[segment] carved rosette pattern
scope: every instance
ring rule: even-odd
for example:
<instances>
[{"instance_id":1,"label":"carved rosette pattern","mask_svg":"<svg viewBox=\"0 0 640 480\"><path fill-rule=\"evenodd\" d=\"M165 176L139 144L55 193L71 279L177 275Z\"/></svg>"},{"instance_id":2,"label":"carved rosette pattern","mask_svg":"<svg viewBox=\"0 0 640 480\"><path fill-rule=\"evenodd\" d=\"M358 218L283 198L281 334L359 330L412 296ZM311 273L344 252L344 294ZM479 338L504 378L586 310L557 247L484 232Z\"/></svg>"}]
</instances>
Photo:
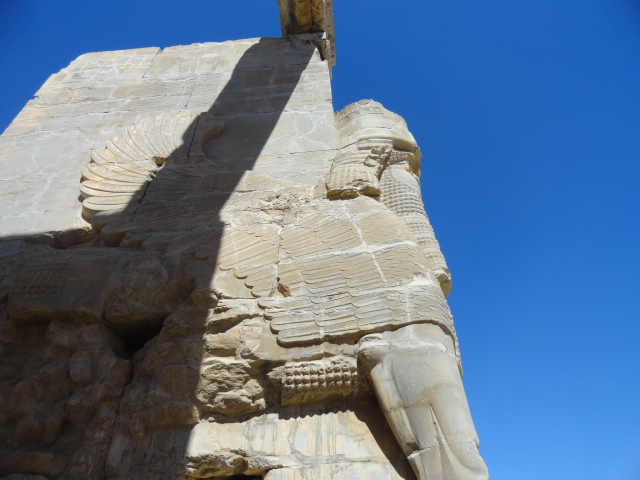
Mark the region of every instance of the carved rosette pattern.
<instances>
[{"instance_id":1,"label":"carved rosette pattern","mask_svg":"<svg viewBox=\"0 0 640 480\"><path fill-rule=\"evenodd\" d=\"M285 366L281 377L282 395L282 405L288 405L317 402L328 398L355 395L371 392L365 373L359 370L356 360L352 358L346 358L341 361L325 362L302 362Z\"/></svg>"}]
</instances>

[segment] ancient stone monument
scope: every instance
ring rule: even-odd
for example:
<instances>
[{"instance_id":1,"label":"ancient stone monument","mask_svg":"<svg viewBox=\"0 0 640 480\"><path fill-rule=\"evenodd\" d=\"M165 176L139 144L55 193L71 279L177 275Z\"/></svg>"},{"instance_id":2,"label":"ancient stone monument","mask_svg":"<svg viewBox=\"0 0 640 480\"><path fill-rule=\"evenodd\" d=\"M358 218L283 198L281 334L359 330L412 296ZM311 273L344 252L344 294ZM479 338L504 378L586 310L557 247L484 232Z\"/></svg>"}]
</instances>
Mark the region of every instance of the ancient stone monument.
<instances>
[{"instance_id":1,"label":"ancient stone monument","mask_svg":"<svg viewBox=\"0 0 640 480\"><path fill-rule=\"evenodd\" d=\"M372 100L359 101L334 114L330 89L330 70L334 57L330 0L279 1L284 37L87 54L50 78L0 138L1 221L0 268L0 477L11 479L194 479L341 480L368 479L473 480L488 479L462 386L456 333L445 297L452 286L448 270L423 207L419 186L420 150L402 118Z\"/></svg>"}]
</instances>

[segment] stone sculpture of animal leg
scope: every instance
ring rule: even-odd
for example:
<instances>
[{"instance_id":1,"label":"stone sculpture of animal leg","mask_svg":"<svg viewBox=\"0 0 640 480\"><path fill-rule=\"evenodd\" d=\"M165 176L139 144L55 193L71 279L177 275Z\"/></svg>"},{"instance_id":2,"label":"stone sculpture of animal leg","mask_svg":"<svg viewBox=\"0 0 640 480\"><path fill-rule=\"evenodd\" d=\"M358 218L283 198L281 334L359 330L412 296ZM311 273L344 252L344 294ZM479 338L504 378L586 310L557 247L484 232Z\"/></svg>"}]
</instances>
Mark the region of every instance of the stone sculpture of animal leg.
<instances>
[{"instance_id":1,"label":"stone sculpture of animal leg","mask_svg":"<svg viewBox=\"0 0 640 480\"><path fill-rule=\"evenodd\" d=\"M439 326L432 324L414 324L389 332L365 336L360 343L360 358L367 370L382 409L419 480L488 480L488 470L478 452L478 440L470 414L457 363L452 339Z\"/></svg>"}]
</instances>

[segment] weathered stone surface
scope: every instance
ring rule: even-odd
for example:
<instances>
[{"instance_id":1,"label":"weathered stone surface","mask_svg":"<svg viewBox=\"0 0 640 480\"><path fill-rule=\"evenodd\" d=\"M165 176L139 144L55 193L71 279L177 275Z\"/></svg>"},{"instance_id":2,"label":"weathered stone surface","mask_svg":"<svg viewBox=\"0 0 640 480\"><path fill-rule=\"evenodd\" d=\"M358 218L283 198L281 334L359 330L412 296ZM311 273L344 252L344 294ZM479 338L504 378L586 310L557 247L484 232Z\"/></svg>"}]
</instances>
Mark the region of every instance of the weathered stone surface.
<instances>
[{"instance_id":1,"label":"weathered stone surface","mask_svg":"<svg viewBox=\"0 0 640 480\"><path fill-rule=\"evenodd\" d=\"M57 232L86 230L89 226L77 208L77 179L91 161L91 151L100 151L111 138L122 136L124 128L132 128L144 119L190 111L192 116L204 112L225 117L226 137L212 148L210 155L237 163L243 160L262 165L261 156L287 156L294 151L308 157L309 153L335 149L330 89L327 66L311 41L288 39L256 39L175 47L162 50L156 48L85 54L59 73L51 76L0 138L0 236L40 235L44 239L61 235ZM327 162L328 152L315 161L320 167ZM265 157L265 166L273 161Z\"/></svg>"},{"instance_id":2,"label":"weathered stone surface","mask_svg":"<svg viewBox=\"0 0 640 480\"><path fill-rule=\"evenodd\" d=\"M274 465L294 471L303 466L320 465L341 465L350 470L368 472L370 467L375 471L385 471L390 479L411 478L397 444L392 437L373 399L359 401L328 403L323 406L306 406L282 408L280 413L262 414L242 423L228 423L224 424L202 423L192 430L186 453L186 459L196 459L219 452L242 452L244 457L264 459L264 471L271 470L275 474ZM290 475L284 471L277 475ZM313 475L309 478L322 478Z\"/></svg>"},{"instance_id":3,"label":"weathered stone surface","mask_svg":"<svg viewBox=\"0 0 640 480\"><path fill-rule=\"evenodd\" d=\"M0 139L0 198L5 199L0 244L0 472L8 478L93 479L172 479L261 477L272 480L333 479L487 479L462 386L458 343L447 301L451 277L422 205L418 181L420 152L404 121L374 101L361 101L333 115L327 56L318 54L316 32L327 32L327 1L280 2L292 22L287 39L265 39L84 55L48 81Z\"/></svg>"},{"instance_id":4,"label":"weathered stone surface","mask_svg":"<svg viewBox=\"0 0 640 480\"><path fill-rule=\"evenodd\" d=\"M425 211L421 196L419 178L421 153L415 141L401 117L387 110L380 104L371 100L364 100L348 106L336 114L336 122L340 151L336 156L326 182L329 196L335 198L350 198L360 195L379 196L380 201L403 221L415 238L428 260L429 267L437 278L446 297L451 291L451 276Z\"/></svg>"},{"instance_id":5,"label":"weathered stone surface","mask_svg":"<svg viewBox=\"0 0 640 480\"><path fill-rule=\"evenodd\" d=\"M334 33L332 0L278 0L278 5L280 13L280 20L283 35L306 35L311 38L313 34L317 35L314 41L322 52L324 57L330 66L335 66L335 46Z\"/></svg>"}]
</instances>

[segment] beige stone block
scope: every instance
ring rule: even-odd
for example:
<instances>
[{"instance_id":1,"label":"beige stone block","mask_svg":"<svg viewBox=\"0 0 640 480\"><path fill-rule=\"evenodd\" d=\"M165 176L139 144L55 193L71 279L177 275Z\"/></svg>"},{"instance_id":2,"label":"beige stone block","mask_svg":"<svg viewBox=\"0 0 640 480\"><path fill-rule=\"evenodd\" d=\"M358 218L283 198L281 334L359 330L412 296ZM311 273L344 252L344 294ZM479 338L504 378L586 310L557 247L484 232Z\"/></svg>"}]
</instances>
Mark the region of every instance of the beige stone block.
<instances>
[{"instance_id":1,"label":"beige stone block","mask_svg":"<svg viewBox=\"0 0 640 480\"><path fill-rule=\"evenodd\" d=\"M398 480L402 479L409 480L411 477L404 472L398 472L397 470L385 463L331 462L333 463L313 466L291 467L271 470L264 478L267 480L306 480L311 478L321 480Z\"/></svg>"},{"instance_id":2,"label":"beige stone block","mask_svg":"<svg viewBox=\"0 0 640 480\"><path fill-rule=\"evenodd\" d=\"M321 464L336 462L374 462L387 463L386 455L395 455L398 447L392 442L378 442L377 422L383 418L374 404L363 401L361 406L356 405L344 411L324 411L312 406L303 409L285 409L288 415L265 414L257 416L243 423L228 423L224 424L202 423L195 426L191 433L186 455L190 457L197 457L220 450L243 451L249 457L257 456L271 458L282 465ZM371 432L372 427L377 437Z\"/></svg>"},{"instance_id":3,"label":"beige stone block","mask_svg":"<svg viewBox=\"0 0 640 480\"><path fill-rule=\"evenodd\" d=\"M146 76L183 76L193 73L199 73L232 71L237 68L247 68L270 67L277 65L302 64L321 61L315 46L310 42L290 42L284 39L270 38L262 38L231 42L196 44L188 46L170 47L165 49L155 57L149 68ZM243 63L238 64L241 58Z\"/></svg>"},{"instance_id":4,"label":"beige stone block","mask_svg":"<svg viewBox=\"0 0 640 480\"><path fill-rule=\"evenodd\" d=\"M394 147L400 150L415 151L417 147L415 140L409 131L405 122L400 116L387 110L380 104L372 100L362 100L348 106L336 113L336 124L339 134L341 148L351 145L359 141L374 139L388 139L394 141Z\"/></svg>"},{"instance_id":5,"label":"beige stone block","mask_svg":"<svg viewBox=\"0 0 640 480\"><path fill-rule=\"evenodd\" d=\"M458 341L444 294L448 271L424 211L418 181L419 151L403 120L374 101L358 102L333 115L328 66L332 59L326 1L287 2L299 20L319 18L326 34L306 30L303 38L263 39L84 55L48 81L0 139L1 235L25 238L0 244L0 347L9 346L11 366L26 365L24 378L0 377L0 431L11 433L9 448L27 450L61 444L74 453L53 460L45 476L89 478L210 478L244 475L277 479L399 479L439 477L450 463L460 480L486 478L460 380ZM26 342L34 346L36 362L26 357ZM63 425L73 425L73 440Z\"/></svg>"},{"instance_id":6,"label":"beige stone block","mask_svg":"<svg viewBox=\"0 0 640 480\"><path fill-rule=\"evenodd\" d=\"M375 169L361 165L345 165L334 168L326 178L327 196L331 198L352 198L361 195L375 196L381 194Z\"/></svg>"}]
</instances>

